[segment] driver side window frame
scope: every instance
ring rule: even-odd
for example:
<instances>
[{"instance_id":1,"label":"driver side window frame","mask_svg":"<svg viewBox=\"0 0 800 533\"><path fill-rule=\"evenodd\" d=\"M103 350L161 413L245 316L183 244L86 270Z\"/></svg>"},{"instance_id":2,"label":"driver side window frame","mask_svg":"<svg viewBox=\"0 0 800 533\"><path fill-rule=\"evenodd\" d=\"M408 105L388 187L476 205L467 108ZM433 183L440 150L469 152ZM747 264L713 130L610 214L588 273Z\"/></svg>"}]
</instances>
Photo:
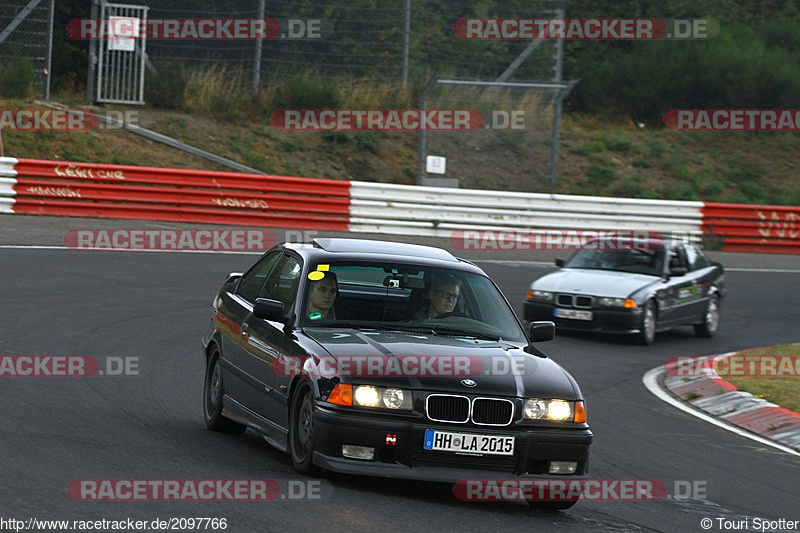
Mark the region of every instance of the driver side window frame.
<instances>
[{"instance_id":1,"label":"driver side window frame","mask_svg":"<svg viewBox=\"0 0 800 533\"><path fill-rule=\"evenodd\" d=\"M258 262L247 272L241 278L236 288L236 294L249 303L253 304L263 291L264 285L270 274L282 255L284 255L283 251L277 250L270 253ZM251 298L242 292L243 286L253 279L259 277L262 272L264 276L259 285L255 298Z\"/></svg>"}]
</instances>

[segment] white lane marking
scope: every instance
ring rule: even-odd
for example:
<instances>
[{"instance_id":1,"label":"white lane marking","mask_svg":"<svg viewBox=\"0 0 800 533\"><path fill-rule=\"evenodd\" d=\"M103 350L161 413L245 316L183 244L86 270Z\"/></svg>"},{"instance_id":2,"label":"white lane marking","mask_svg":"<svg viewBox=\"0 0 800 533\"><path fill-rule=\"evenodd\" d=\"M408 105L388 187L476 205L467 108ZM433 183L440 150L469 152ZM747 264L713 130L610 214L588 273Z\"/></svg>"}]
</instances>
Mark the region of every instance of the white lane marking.
<instances>
[{"instance_id":1,"label":"white lane marking","mask_svg":"<svg viewBox=\"0 0 800 533\"><path fill-rule=\"evenodd\" d=\"M800 457L800 453L786 446L749 432L729 423L722 421L715 417L688 406L673 397L661 388L658 382L658 378L666 371L661 367L657 367L648 371L642 378L643 383L650 392L660 399L681 410L691 415L722 428L765 445L773 447L787 453Z\"/></svg>"},{"instance_id":2,"label":"white lane marking","mask_svg":"<svg viewBox=\"0 0 800 533\"><path fill-rule=\"evenodd\" d=\"M556 268L553 262L535 261L512 260L474 259L464 258L475 263L482 263L501 264L525 266L550 266ZM787 273L800 274L800 269L779 269L757 268L735 267L725 267L725 272L745 272L768 273Z\"/></svg>"},{"instance_id":3,"label":"white lane marking","mask_svg":"<svg viewBox=\"0 0 800 533\"><path fill-rule=\"evenodd\" d=\"M31 245L0 245L0 249L46 250L66 250L83 252L90 251L117 252L138 252L161 253L194 253L217 254L232 254L255 255L262 255L268 250L258 251L229 251L207 250L169 250L147 249L106 248L74 248L63 246Z\"/></svg>"}]
</instances>

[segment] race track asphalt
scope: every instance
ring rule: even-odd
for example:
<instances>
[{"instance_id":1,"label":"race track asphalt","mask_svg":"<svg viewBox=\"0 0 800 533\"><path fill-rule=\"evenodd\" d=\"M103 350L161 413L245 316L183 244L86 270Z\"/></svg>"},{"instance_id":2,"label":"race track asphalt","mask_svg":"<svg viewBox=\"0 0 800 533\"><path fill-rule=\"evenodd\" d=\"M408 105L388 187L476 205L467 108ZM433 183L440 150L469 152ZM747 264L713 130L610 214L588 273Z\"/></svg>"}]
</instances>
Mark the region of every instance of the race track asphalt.
<instances>
[{"instance_id":1,"label":"race track asphalt","mask_svg":"<svg viewBox=\"0 0 800 533\"><path fill-rule=\"evenodd\" d=\"M457 501L448 485L325 474L320 500L256 502L92 502L71 500L65 489L71 480L84 479L275 479L284 485L290 480L307 479L295 473L287 456L271 448L251 430L236 438L204 429L201 400L204 367L200 339L209 325L211 298L227 272L244 270L256 259L255 255L92 251L16 247L20 245L60 246L68 229L96 227L180 227L175 224L0 216L0 271L3 281L0 355L90 355L96 357L139 357L139 376L72 378L0 378L0 518L92 520L147 519L194 516L227 518L228 532L299 531L430 531L459 533L497 531L578 532L701 532L701 518L713 518L713 531L720 531L717 518L748 520L752 530L753 517L799 520L800 459L700 421L655 398L642 384L642 374L674 355L703 355L800 340L800 258L711 253L728 267L729 297L724 301L721 329L714 339L699 339L689 327L658 335L655 345L643 348L623 337L584 334L562 335L541 347L576 377L587 399L589 420L594 434L590 476L599 479L652 479L664 481L670 497L654 502L582 502L567 512L556 513L534 510L520 503L478 503ZM466 253L494 279L518 311L529 282L549 271L554 252L481 253ZM696 482L705 489L705 497L673 498L675 483ZM449 245L445 240L411 239L415 242Z\"/></svg>"}]
</instances>

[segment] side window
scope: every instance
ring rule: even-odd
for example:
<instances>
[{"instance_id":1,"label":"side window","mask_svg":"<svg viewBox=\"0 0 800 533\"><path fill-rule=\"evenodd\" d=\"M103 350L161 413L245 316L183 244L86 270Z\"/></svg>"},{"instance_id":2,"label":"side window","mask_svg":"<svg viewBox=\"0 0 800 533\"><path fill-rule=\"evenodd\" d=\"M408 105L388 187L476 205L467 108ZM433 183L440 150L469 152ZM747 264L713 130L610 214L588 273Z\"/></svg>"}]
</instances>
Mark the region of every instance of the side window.
<instances>
[{"instance_id":1,"label":"side window","mask_svg":"<svg viewBox=\"0 0 800 533\"><path fill-rule=\"evenodd\" d=\"M287 312L293 305L296 300L302 268L300 262L293 257L284 254L276 264L274 269L270 272L269 276L261 292L258 297L272 299L280 301L284 303L284 308Z\"/></svg>"},{"instance_id":2,"label":"side window","mask_svg":"<svg viewBox=\"0 0 800 533\"><path fill-rule=\"evenodd\" d=\"M691 270L698 270L710 266L710 262L704 254L692 244L686 244L685 248L689 264Z\"/></svg>"},{"instance_id":3,"label":"side window","mask_svg":"<svg viewBox=\"0 0 800 533\"><path fill-rule=\"evenodd\" d=\"M669 255L669 268L680 267L688 270L687 267L683 251L680 247L670 250Z\"/></svg>"},{"instance_id":4,"label":"side window","mask_svg":"<svg viewBox=\"0 0 800 533\"><path fill-rule=\"evenodd\" d=\"M250 302L254 302L259 295L269 272L281 256L283 252L277 251L270 254L264 258L244 276L239 285L238 293L241 297Z\"/></svg>"}]
</instances>

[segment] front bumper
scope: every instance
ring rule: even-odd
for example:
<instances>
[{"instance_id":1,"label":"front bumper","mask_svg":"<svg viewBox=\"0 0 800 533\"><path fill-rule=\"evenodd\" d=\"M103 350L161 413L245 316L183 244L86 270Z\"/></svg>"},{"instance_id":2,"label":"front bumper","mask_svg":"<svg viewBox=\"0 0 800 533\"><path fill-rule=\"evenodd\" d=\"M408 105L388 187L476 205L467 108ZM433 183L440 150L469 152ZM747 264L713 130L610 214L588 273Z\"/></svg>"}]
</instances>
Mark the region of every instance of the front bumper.
<instances>
[{"instance_id":1,"label":"front bumper","mask_svg":"<svg viewBox=\"0 0 800 533\"><path fill-rule=\"evenodd\" d=\"M589 331L604 331L612 333L636 333L640 331L643 312L643 308L627 309L614 309L602 308L584 309L592 312L592 321L560 318L554 316L555 305L540 302L524 301L524 316L527 321L545 320L554 322L558 328Z\"/></svg>"},{"instance_id":2,"label":"front bumper","mask_svg":"<svg viewBox=\"0 0 800 533\"><path fill-rule=\"evenodd\" d=\"M317 402L314 428L315 440L314 464L329 470L343 473L440 482L455 482L462 479L522 479L527 478L548 479L581 479L586 477L592 433L584 424L576 428L554 427L533 427L514 424L504 427L479 427L463 424L445 424L425 421L422 417L419 421L394 420L341 412ZM435 429L494 435L515 435L515 452L513 456L484 455L479 457L448 452L436 452L423 449L425 429ZM342 454L343 444L375 448L375 458L371 461L344 458ZM579 464L574 475L547 475L550 461L573 461Z\"/></svg>"}]
</instances>

